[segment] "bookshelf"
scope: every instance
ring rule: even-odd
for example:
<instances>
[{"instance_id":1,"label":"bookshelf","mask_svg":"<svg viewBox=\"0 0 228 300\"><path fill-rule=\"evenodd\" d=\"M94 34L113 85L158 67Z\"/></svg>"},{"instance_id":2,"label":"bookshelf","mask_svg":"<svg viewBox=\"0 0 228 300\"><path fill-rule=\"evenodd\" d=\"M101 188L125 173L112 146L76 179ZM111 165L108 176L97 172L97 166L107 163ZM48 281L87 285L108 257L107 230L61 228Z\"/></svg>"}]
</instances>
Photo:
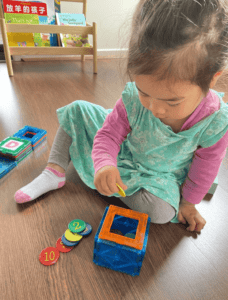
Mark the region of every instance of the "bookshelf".
<instances>
[{"instance_id":1,"label":"bookshelf","mask_svg":"<svg viewBox=\"0 0 228 300\"><path fill-rule=\"evenodd\" d=\"M81 55L81 61L85 61L85 55L93 55L93 72L97 75L97 25L94 21L92 25L91 25L86 22L86 26L79 26L41 25L19 24L9 24L5 23L2 6L2 0L0 0L0 22L5 55L7 66L9 76L14 76L11 57L13 55ZM37 33L48 33L61 34L59 33L68 34L80 34L83 36L88 38L89 34L93 36L93 48L83 47L78 48L52 47L10 47L8 43L7 32ZM83 3L83 13L86 19L87 5L87 0L59 0L61 1L72 2L76 2Z\"/></svg>"}]
</instances>

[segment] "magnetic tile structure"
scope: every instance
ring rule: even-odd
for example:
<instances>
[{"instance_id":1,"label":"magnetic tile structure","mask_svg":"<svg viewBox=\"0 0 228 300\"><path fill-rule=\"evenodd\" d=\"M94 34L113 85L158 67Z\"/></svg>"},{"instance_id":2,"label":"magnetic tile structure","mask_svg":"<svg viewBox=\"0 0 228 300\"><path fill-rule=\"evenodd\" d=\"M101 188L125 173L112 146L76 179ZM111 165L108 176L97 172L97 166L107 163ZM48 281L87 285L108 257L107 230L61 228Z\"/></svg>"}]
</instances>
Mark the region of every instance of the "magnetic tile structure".
<instances>
[{"instance_id":1,"label":"magnetic tile structure","mask_svg":"<svg viewBox=\"0 0 228 300\"><path fill-rule=\"evenodd\" d=\"M147 243L150 224L150 220L149 215L131 210L111 205L106 207L105 211L95 236L93 262L98 265L104 267L117 271L119 271L134 276L139 275L146 250Z\"/></svg>"},{"instance_id":2,"label":"magnetic tile structure","mask_svg":"<svg viewBox=\"0 0 228 300\"><path fill-rule=\"evenodd\" d=\"M26 125L25 127L21 129L16 133L12 136L8 137L0 142L0 179L4 176L14 168L19 163L32 153L32 151L42 143L47 137L47 131L42 129Z\"/></svg>"},{"instance_id":3,"label":"magnetic tile structure","mask_svg":"<svg viewBox=\"0 0 228 300\"><path fill-rule=\"evenodd\" d=\"M30 141L32 145L33 150L43 142L47 137L47 131L45 130L30 126L28 126L26 125L25 127L21 129L16 133L12 136L17 137L26 140Z\"/></svg>"},{"instance_id":4,"label":"magnetic tile structure","mask_svg":"<svg viewBox=\"0 0 228 300\"><path fill-rule=\"evenodd\" d=\"M31 153L32 149L31 142L26 140L23 140L19 138L12 137L8 137L0 143L0 153L1 157L5 157L19 162L20 161L26 156Z\"/></svg>"}]
</instances>

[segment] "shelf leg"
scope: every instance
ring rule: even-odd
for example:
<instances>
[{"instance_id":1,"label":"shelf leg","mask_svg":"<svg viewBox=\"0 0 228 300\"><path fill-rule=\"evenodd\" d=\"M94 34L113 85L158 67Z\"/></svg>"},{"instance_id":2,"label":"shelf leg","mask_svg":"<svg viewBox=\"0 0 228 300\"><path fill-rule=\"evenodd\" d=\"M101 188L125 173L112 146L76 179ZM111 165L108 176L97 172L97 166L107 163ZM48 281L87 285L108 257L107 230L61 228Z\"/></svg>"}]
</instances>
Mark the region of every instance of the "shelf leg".
<instances>
[{"instance_id":1,"label":"shelf leg","mask_svg":"<svg viewBox=\"0 0 228 300\"><path fill-rule=\"evenodd\" d=\"M8 71L9 76L13 76L14 75L13 72L12 63L11 59L10 50L8 42L7 32L6 28L5 19L1 18L0 20L2 35L3 41L4 53L6 60Z\"/></svg>"},{"instance_id":2,"label":"shelf leg","mask_svg":"<svg viewBox=\"0 0 228 300\"><path fill-rule=\"evenodd\" d=\"M96 75L97 73L97 25L94 21L93 23L93 70Z\"/></svg>"}]
</instances>

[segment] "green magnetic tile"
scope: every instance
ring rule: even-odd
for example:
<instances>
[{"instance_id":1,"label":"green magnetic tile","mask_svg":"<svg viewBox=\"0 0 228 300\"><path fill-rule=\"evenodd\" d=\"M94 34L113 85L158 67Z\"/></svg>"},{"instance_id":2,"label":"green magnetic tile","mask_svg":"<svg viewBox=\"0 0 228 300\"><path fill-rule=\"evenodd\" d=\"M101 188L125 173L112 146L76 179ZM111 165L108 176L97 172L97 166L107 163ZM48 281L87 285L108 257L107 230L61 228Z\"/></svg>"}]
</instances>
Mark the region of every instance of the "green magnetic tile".
<instances>
[{"instance_id":1,"label":"green magnetic tile","mask_svg":"<svg viewBox=\"0 0 228 300\"><path fill-rule=\"evenodd\" d=\"M22 161L33 152L32 148L29 152L18 160L17 159L17 163L20 163Z\"/></svg>"},{"instance_id":2,"label":"green magnetic tile","mask_svg":"<svg viewBox=\"0 0 228 300\"><path fill-rule=\"evenodd\" d=\"M4 154L8 154L14 156L16 156L26 148L27 146L31 145L31 142L26 140L23 140L19 138L13 137L8 137L0 143L0 152Z\"/></svg>"}]
</instances>

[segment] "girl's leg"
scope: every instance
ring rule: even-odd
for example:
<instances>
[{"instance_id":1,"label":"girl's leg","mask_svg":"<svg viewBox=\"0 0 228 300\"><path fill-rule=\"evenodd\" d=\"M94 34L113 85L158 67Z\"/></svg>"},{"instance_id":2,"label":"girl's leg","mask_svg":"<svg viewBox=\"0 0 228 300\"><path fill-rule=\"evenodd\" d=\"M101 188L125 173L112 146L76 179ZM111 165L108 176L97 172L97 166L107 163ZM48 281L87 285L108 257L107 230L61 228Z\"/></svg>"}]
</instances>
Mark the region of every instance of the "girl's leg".
<instances>
[{"instance_id":1,"label":"girl's leg","mask_svg":"<svg viewBox=\"0 0 228 300\"><path fill-rule=\"evenodd\" d=\"M60 127L59 127L52 146L47 166L43 172L33 181L16 192L14 198L17 203L24 203L35 199L47 192L53 190L63 187L65 184L65 173L69 164L70 160L69 148L70 148L72 141L71 137Z\"/></svg>"},{"instance_id":2,"label":"girl's leg","mask_svg":"<svg viewBox=\"0 0 228 300\"><path fill-rule=\"evenodd\" d=\"M169 222L175 217L176 213L175 209L169 204L163 200L145 190L146 189L142 189L133 194L134 195L124 197L120 197L120 200L133 210L141 212L148 214L151 219L151 223L164 224Z\"/></svg>"}]
</instances>

